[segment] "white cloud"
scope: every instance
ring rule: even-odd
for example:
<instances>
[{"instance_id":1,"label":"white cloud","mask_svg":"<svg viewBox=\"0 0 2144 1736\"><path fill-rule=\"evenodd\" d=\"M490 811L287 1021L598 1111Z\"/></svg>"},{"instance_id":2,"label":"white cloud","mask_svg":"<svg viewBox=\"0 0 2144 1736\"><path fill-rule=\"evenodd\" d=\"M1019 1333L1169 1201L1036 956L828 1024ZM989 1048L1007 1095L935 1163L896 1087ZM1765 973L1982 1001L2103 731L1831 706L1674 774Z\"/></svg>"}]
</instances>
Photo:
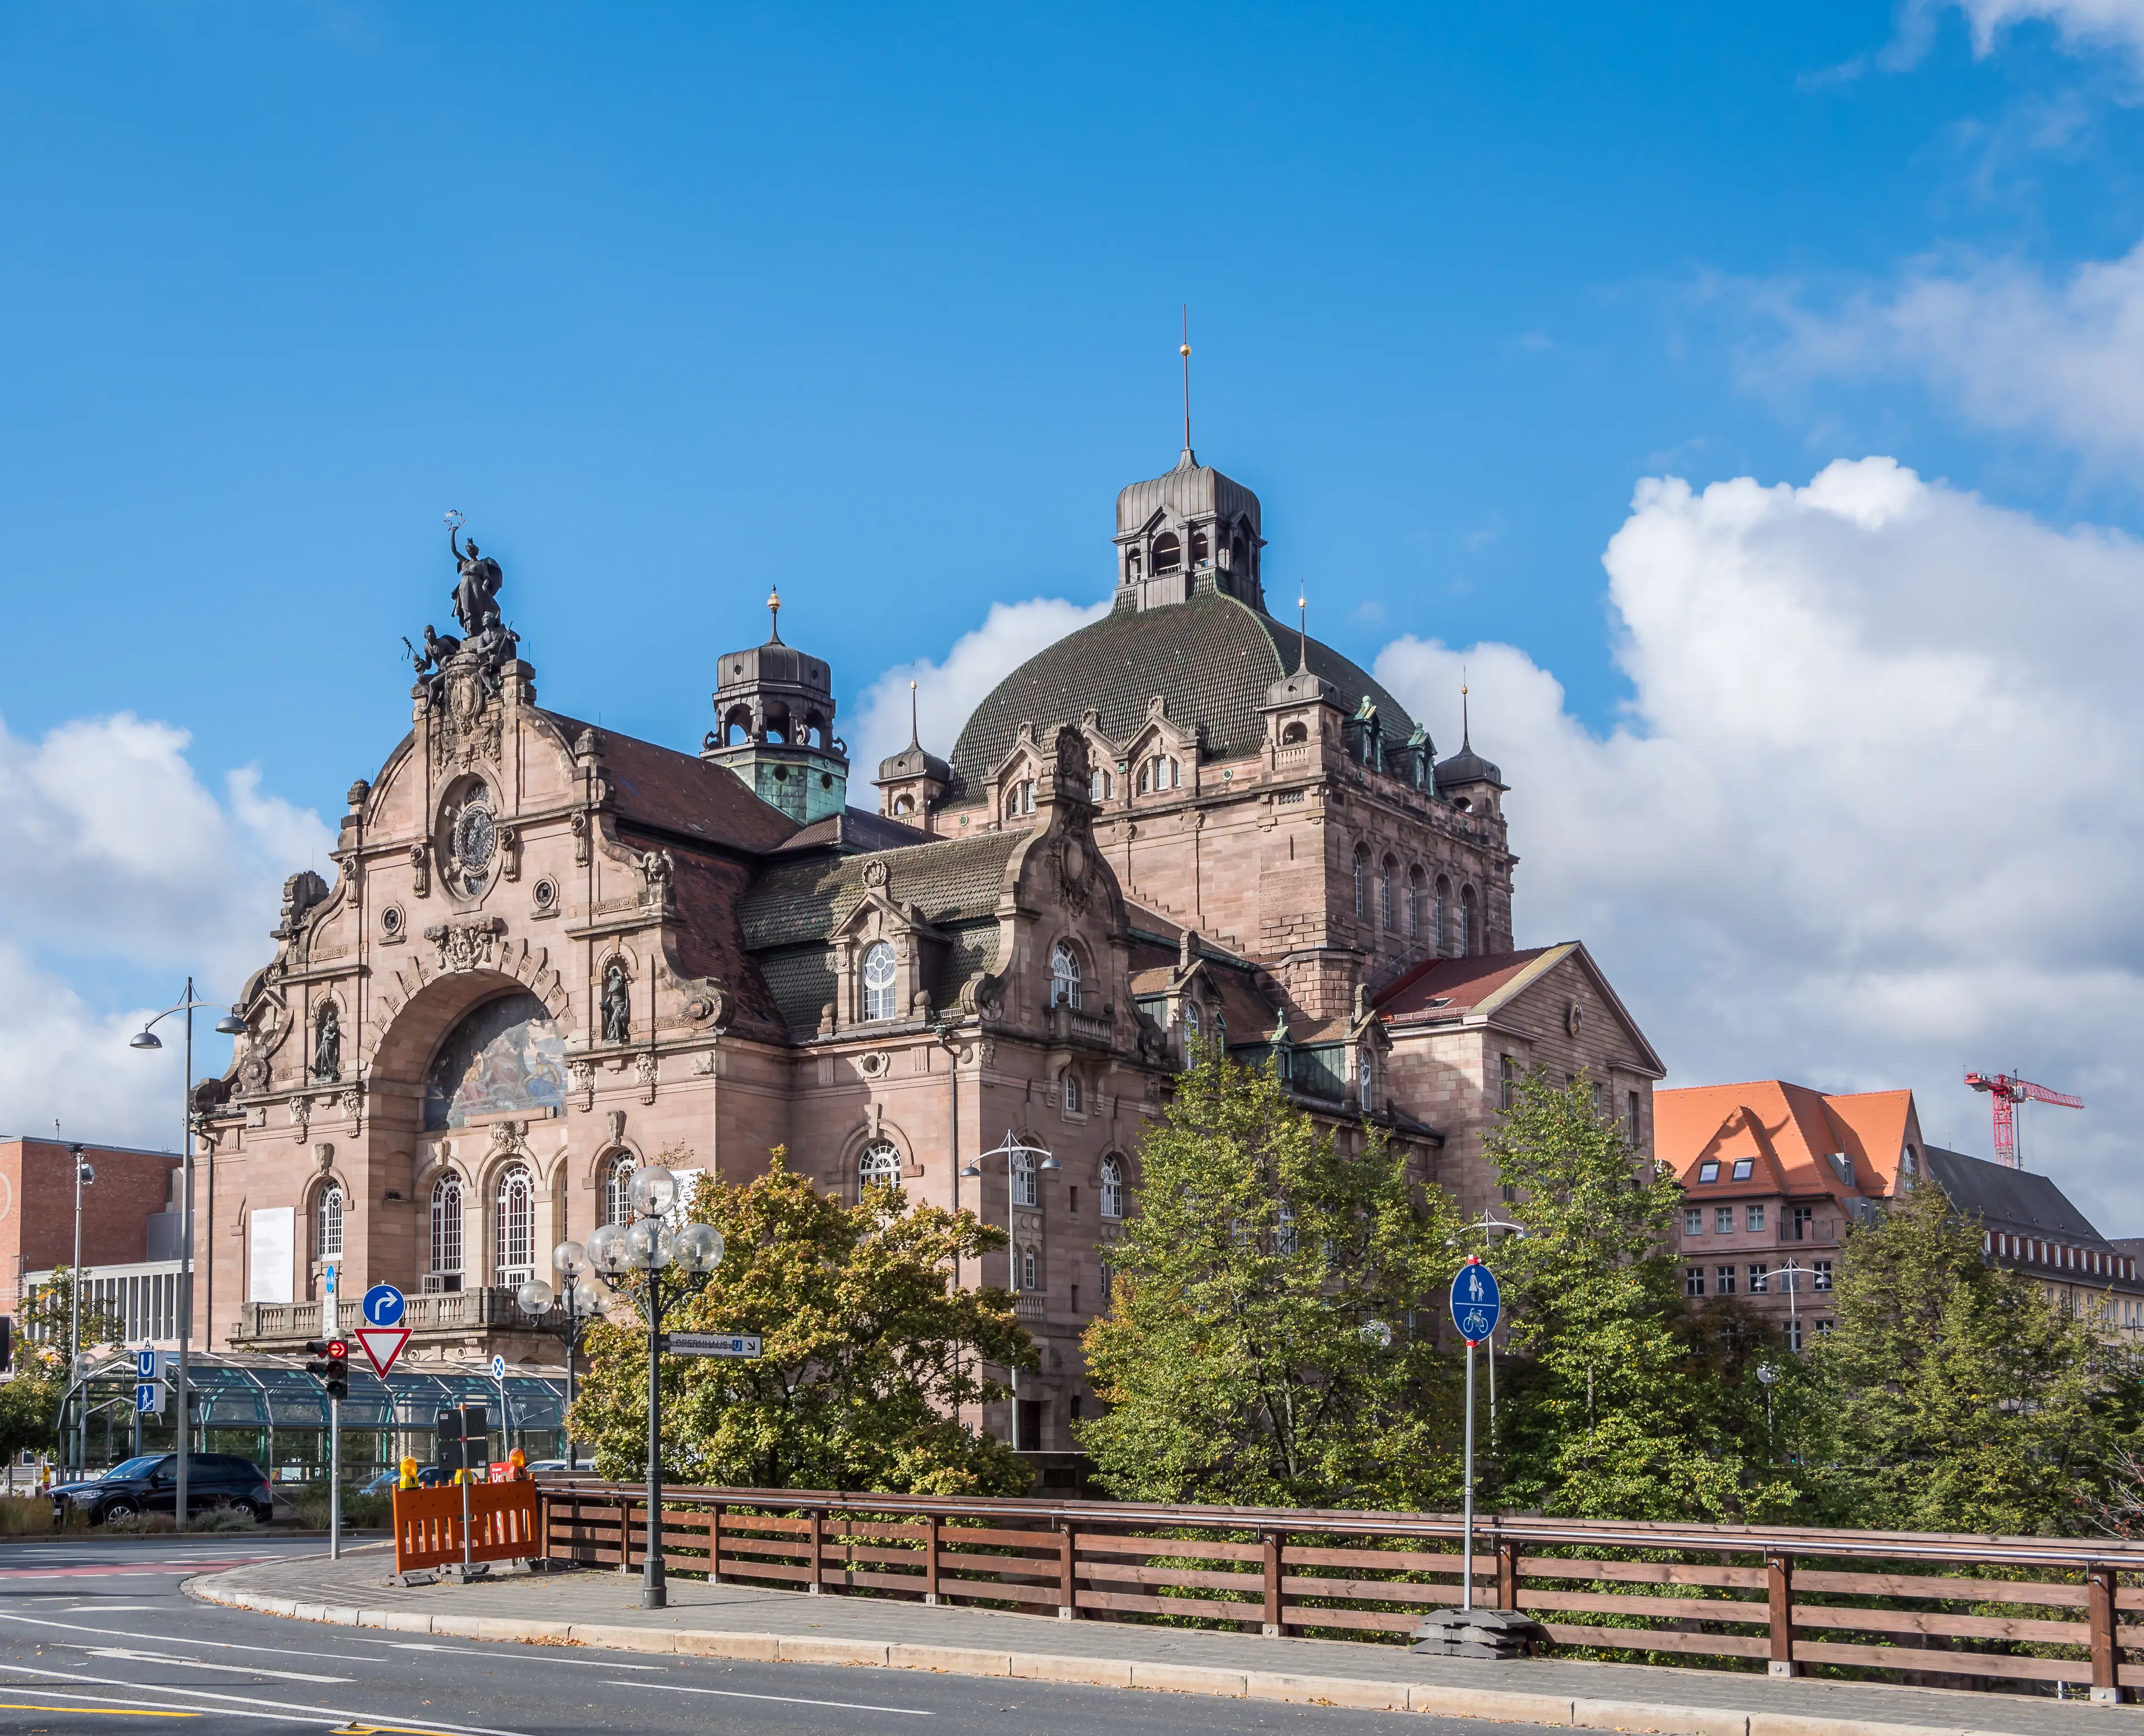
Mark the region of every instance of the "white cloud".
<instances>
[{"instance_id":1,"label":"white cloud","mask_svg":"<svg viewBox=\"0 0 2144 1736\"><path fill-rule=\"evenodd\" d=\"M1966 414L1983 426L2047 433L2102 462L2132 460L2144 452L2144 244L2121 259L2083 263L2058 281L2010 261L1925 262L1908 270L1895 292L1856 296L1834 311L1814 311L1781 292L1765 298L1790 335L1784 362L1798 372L1849 375L1919 374L1953 396Z\"/></svg>"},{"instance_id":2,"label":"white cloud","mask_svg":"<svg viewBox=\"0 0 2144 1736\"><path fill-rule=\"evenodd\" d=\"M2144 544L2093 528L2061 532L1877 458L1831 464L1804 489L1730 480L1695 493L1678 479L1645 482L1605 557L1632 697L1625 717L1604 738L1571 718L1556 678L1513 647L1397 640L1377 660L1377 674L1452 742L1461 661L1472 686L1475 745L1504 767L1518 869L1516 912L1522 940L1586 939L1683 1084L1780 1074L1824 1088L1914 1087L1930 1138L1987 1154L1987 1101L1962 1087L1964 1068L2009 1068L2086 1096L2088 1111L2033 1110L2027 1151L2113 1234L2144 1231L2129 1133L2144 1112L2136 1036L2144 1019L2144 904L2135 893L2144 843L2144 786L2133 773L2144 701L2132 667L2144 623Z\"/></svg>"},{"instance_id":3,"label":"white cloud","mask_svg":"<svg viewBox=\"0 0 2144 1736\"><path fill-rule=\"evenodd\" d=\"M176 1000L189 972L204 998L236 995L248 973L266 959L283 877L308 866L331 875L329 832L316 816L261 794L252 770L232 772L224 801L201 782L186 759L184 732L124 714L64 723L34 743L0 727L0 828L12 845L0 857L0 1132L40 1133L58 1116L71 1137L175 1147L181 1084L178 1043L154 1055L128 1049L126 1039L151 1013ZM197 1074L220 1063L225 1043L207 1034L213 1014L197 1023Z\"/></svg>"},{"instance_id":4,"label":"white cloud","mask_svg":"<svg viewBox=\"0 0 2144 1736\"><path fill-rule=\"evenodd\" d=\"M2066 47L2112 46L2144 51L2144 0L1958 0L1970 22L1976 54L1984 57L1993 52L1998 37L2006 28L2029 21L2046 21L2054 27Z\"/></svg>"},{"instance_id":5,"label":"white cloud","mask_svg":"<svg viewBox=\"0 0 2144 1736\"><path fill-rule=\"evenodd\" d=\"M994 603L983 624L960 637L940 664L924 659L890 668L866 690L856 707L851 751L851 804L866 807L876 806L869 784L882 759L900 751L910 742L910 682L914 681L923 745L941 756L950 756L958 734L975 707L1003 677L1051 643L1109 613L1108 600L1085 607L1061 599L1037 598L1017 603Z\"/></svg>"}]
</instances>

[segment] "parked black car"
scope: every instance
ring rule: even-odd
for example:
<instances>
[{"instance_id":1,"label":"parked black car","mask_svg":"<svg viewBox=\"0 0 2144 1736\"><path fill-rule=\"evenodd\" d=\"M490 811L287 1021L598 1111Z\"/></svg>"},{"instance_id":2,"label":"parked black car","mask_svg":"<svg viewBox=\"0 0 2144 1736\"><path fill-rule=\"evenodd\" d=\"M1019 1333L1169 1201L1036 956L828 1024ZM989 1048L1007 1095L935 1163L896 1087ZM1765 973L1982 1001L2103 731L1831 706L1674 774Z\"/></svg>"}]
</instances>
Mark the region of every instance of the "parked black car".
<instances>
[{"instance_id":1,"label":"parked black car","mask_svg":"<svg viewBox=\"0 0 2144 1736\"><path fill-rule=\"evenodd\" d=\"M94 1480L53 1486L50 1490L56 1521L63 1525L67 1511L86 1511L92 1525L146 1512L176 1513L176 1455L157 1454L128 1459ZM265 1474L250 1460L231 1455L195 1454L189 1456L188 1516L221 1508L241 1509L264 1524L272 1514L272 1491Z\"/></svg>"}]
</instances>

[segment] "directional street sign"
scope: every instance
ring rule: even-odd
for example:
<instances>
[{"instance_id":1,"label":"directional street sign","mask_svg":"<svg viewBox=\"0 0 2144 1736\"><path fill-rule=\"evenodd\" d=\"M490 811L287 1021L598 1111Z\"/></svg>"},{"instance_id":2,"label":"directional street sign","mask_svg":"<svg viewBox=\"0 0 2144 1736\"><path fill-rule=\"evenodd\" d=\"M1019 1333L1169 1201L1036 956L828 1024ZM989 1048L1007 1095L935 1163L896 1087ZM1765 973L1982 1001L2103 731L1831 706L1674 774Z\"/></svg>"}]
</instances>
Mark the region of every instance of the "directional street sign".
<instances>
[{"instance_id":1,"label":"directional street sign","mask_svg":"<svg viewBox=\"0 0 2144 1736\"><path fill-rule=\"evenodd\" d=\"M397 1325L385 1327L365 1326L357 1329L355 1335L378 1375L385 1378L405 1347L410 1337L409 1328Z\"/></svg>"},{"instance_id":2,"label":"directional street sign","mask_svg":"<svg viewBox=\"0 0 2144 1736\"><path fill-rule=\"evenodd\" d=\"M164 1410L164 1396L166 1389L162 1382L155 1381L137 1381L135 1386L135 1401L137 1415L161 1415Z\"/></svg>"},{"instance_id":3,"label":"directional street sign","mask_svg":"<svg viewBox=\"0 0 2144 1736\"><path fill-rule=\"evenodd\" d=\"M403 1293L391 1284L381 1283L374 1286L366 1292L360 1307L366 1327L392 1327L400 1326L404 1315L406 1304Z\"/></svg>"},{"instance_id":4,"label":"directional street sign","mask_svg":"<svg viewBox=\"0 0 2144 1736\"><path fill-rule=\"evenodd\" d=\"M1451 1289L1450 1308L1454 1322L1468 1344L1486 1342L1493 1332L1501 1315L1501 1297L1498 1284L1491 1271L1476 1258L1472 1257L1456 1275Z\"/></svg>"},{"instance_id":5,"label":"directional street sign","mask_svg":"<svg viewBox=\"0 0 2144 1736\"><path fill-rule=\"evenodd\" d=\"M748 1359L759 1357L762 1352L762 1338L758 1334L717 1334L688 1332L665 1333L663 1348L673 1354L731 1357Z\"/></svg>"}]
</instances>

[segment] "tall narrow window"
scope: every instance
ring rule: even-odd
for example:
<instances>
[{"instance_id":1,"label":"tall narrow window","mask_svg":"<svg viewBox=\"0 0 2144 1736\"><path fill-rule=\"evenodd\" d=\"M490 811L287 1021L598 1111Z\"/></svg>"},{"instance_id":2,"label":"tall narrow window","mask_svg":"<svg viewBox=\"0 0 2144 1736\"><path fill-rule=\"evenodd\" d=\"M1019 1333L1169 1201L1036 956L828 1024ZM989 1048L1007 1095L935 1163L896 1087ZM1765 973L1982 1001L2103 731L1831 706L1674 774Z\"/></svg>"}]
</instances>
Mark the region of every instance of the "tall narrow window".
<instances>
[{"instance_id":1,"label":"tall narrow window","mask_svg":"<svg viewBox=\"0 0 2144 1736\"><path fill-rule=\"evenodd\" d=\"M1023 1250L1020 1287L1023 1291L1032 1292L1038 1288L1038 1262L1036 1249L1030 1245Z\"/></svg>"},{"instance_id":2,"label":"tall narrow window","mask_svg":"<svg viewBox=\"0 0 2144 1736\"><path fill-rule=\"evenodd\" d=\"M899 1186L901 1163L898 1148L891 1141L881 1140L867 1144L859 1158L860 1187L864 1189L875 1186Z\"/></svg>"},{"instance_id":3,"label":"tall narrow window","mask_svg":"<svg viewBox=\"0 0 2144 1736\"><path fill-rule=\"evenodd\" d=\"M1433 910L1435 950L1441 955L1447 952L1450 945L1450 884L1446 877L1439 875L1435 882Z\"/></svg>"},{"instance_id":4,"label":"tall narrow window","mask_svg":"<svg viewBox=\"0 0 2144 1736\"><path fill-rule=\"evenodd\" d=\"M603 1169L603 1223L622 1225L631 1223L633 1215L628 1196L631 1176L637 1166L637 1158L629 1152L620 1151L609 1160Z\"/></svg>"},{"instance_id":5,"label":"tall narrow window","mask_svg":"<svg viewBox=\"0 0 2144 1736\"><path fill-rule=\"evenodd\" d=\"M1076 1010L1080 1005L1081 971L1078 957L1067 943L1060 941L1054 945L1050 956L1050 1006L1063 1004Z\"/></svg>"},{"instance_id":6,"label":"tall narrow window","mask_svg":"<svg viewBox=\"0 0 2144 1736\"><path fill-rule=\"evenodd\" d=\"M321 1188L316 1205L316 1257L324 1260L338 1258L342 1255L344 1238L344 1197L340 1183L330 1183Z\"/></svg>"},{"instance_id":7,"label":"tall narrow window","mask_svg":"<svg viewBox=\"0 0 2144 1736\"><path fill-rule=\"evenodd\" d=\"M463 1207L462 1184L459 1177L449 1172L435 1183L431 1198L431 1272L459 1277L463 1270Z\"/></svg>"},{"instance_id":8,"label":"tall narrow window","mask_svg":"<svg viewBox=\"0 0 2144 1736\"><path fill-rule=\"evenodd\" d=\"M1113 796L1113 775L1109 770L1096 767L1090 771L1090 799L1098 801L1108 800Z\"/></svg>"},{"instance_id":9,"label":"tall narrow window","mask_svg":"<svg viewBox=\"0 0 2144 1736\"><path fill-rule=\"evenodd\" d=\"M1078 1114L1081 1111L1082 1099L1080 1082L1077 1075L1068 1070L1063 1076L1063 1109L1069 1114ZM1076 1189L1074 1197L1076 1204Z\"/></svg>"},{"instance_id":10,"label":"tall narrow window","mask_svg":"<svg viewBox=\"0 0 2144 1736\"><path fill-rule=\"evenodd\" d=\"M1176 572L1181 566L1181 552L1179 539L1174 533L1164 533L1154 540L1153 546L1153 570L1158 575Z\"/></svg>"},{"instance_id":11,"label":"tall narrow window","mask_svg":"<svg viewBox=\"0 0 2144 1736\"><path fill-rule=\"evenodd\" d=\"M864 994L864 1019L867 1021L891 1019L896 1016L896 962L893 945L883 940L872 943L866 950L862 968Z\"/></svg>"},{"instance_id":12,"label":"tall narrow window","mask_svg":"<svg viewBox=\"0 0 2144 1736\"><path fill-rule=\"evenodd\" d=\"M534 1275L534 1178L529 1169L517 1163L506 1169L498 1181L495 1199L498 1282L518 1282Z\"/></svg>"},{"instance_id":13,"label":"tall narrow window","mask_svg":"<svg viewBox=\"0 0 2144 1736\"><path fill-rule=\"evenodd\" d=\"M1462 955L1473 956L1479 950L1480 941L1476 895L1473 889L1470 886L1462 889L1461 899Z\"/></svg>"},{"instance_id":14,"label":"tall narrow window","mask_svg":"<svg viewBox=\"0 0 2144 1736\"><path fill-rule=\"evenodd\" d=\"M1358 1104L1363 1112L1367 1113L1373 1109L1373 1071L1371 1049L1366 1046L1357 1049Z\"/></svg>"},{"instance_id":15,"label":"tall narrow window","mask_svg":"<svg viewBox=\"0 0 2144 1736\"><path fill-rule=\"evenodd\" d=\"M1421 869L1417 866L1410 866L1407 885L1407 931L1410 938L1419 938L1422 930L1423 897L1423 880Z\"/></svg>"},{"instance_id":16,"label":"tall narrow window","mask_svg":"<svg viewBox=\"0 0 2144 1736\"><path fill-rule=\"evenodd\" d=\"M1208 534L1204 530L1197 530L1191 534L1190 555L1192 565L1195 568L1206 565L1209 559L1209 544Z\"/></svg>"},{"instance_id":17,"label":"tall narrow window","mask_svg":"<svg viewBox=\"0 0 2144 1736\"><path fill-rule=\"evenodd\" d=\"M1387 933L1397 929L1395 880L1397 872L1397 863L1389 855L1382 861L1379 881L1382 925Z\"/></svg>"},{"instance_id":18,"label":"tall narrow window","mask_svg":"<svg viewBox=\"0 0 2144 1736\"><path fill-rule=\"evenodd\" d=\"M1291 1203L1284 1198L1278 1202L1274 1242L1275 1252L1286 1256L1293 1256L1298 1250L1299 1242L1295 1211Z\"/></svg>"},{"instance_id":19,"label":"tall narrow window","mask_svg":"<svg viewBox=\"0 0 2144 1736\"><path fill-rule=\"evenodd\" d=\"M1362 847L1357 846L1352 858L1354 915L1358 921L1367 920L1367 853Z\"/></svg>"},{"instance_id":20,"label":"tall narrow window","mask_svg":"<svg viewBox=\"0 0 2144 1736\"><path fill-rule=\"evenodd\" d=\"M1100 1168L1100 1214L1104 1219L1121 1220L1124 1214L1124 1179L1123 1166L1119 1159L1114 1157L1105 1157Z\"/></svg>"},{"instance_id":21,"label":"tall narrow window","mask_svg":"<svg viewBox=\"0 0 2144 1736\"><path fill-rule=\"evenodd\" d=\"M1518 1083L1518 1068L1515 1059L1507 1054L1501 1057L1500 1074L1500 1109L1507 1114L1514 1108Z\"/></svg>"},{"instance_id":22,"label":"tall narrow window","mask_svg":"<svg viewBox=\"0 0 2144 1736\"><path fill-rule=\"evenodd\" d=\"M1031 1208L1039 1204L1038 1183L1035 1156L1030 1151L1020 1149L1015 1152L1011 1162L1011 1178L1014 1205Z\"/></svg>"}]
</instances>

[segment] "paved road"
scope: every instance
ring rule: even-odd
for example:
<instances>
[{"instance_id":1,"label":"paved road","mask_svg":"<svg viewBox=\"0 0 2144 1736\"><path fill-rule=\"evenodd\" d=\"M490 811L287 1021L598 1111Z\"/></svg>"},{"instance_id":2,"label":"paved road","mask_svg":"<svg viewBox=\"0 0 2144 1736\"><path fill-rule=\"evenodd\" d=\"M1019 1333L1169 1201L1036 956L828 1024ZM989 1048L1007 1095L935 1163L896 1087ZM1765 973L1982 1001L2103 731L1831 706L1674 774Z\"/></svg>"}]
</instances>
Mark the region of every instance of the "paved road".
<instances>
[{"instance_id":1,"label":"paved road","mask_svg":"<svg viewBox=\"0 0 2144 1736\"><path fill-rule=\"evenodd\" d=\"M317 1554L320 1542L202 1536L141 1544L86 1540L0 1545L0 1733L67 1733L166 1728L259 1732L441 1733L441 1736L540 1736L585 1731L722 1733L722 1736L911 1732L916 1736L1104 1736L1165 1731L1174 1736L1253 1731L1362 1736L1375 1732L1479 1736L1479 1725L1425 1717L861 1669L650 1659L645 1654L371 1634L201 1605L179 1590L187 1575L270 1556Z\"/></svg>"}]
</instances>

